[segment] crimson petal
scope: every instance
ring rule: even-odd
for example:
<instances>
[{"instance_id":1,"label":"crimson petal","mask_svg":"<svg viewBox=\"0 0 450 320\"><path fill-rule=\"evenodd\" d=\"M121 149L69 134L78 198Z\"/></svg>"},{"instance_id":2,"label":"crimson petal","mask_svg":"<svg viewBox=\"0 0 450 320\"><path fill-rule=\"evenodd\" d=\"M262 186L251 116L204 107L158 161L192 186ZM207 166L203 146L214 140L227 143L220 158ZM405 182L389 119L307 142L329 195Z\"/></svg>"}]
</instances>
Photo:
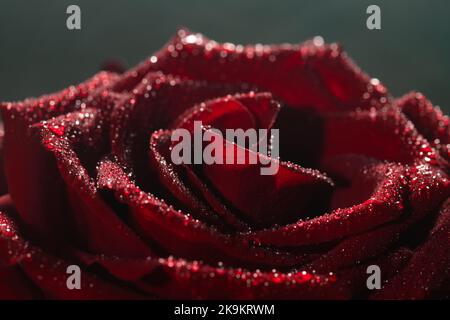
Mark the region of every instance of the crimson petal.
<instances>
[{"instance_id":1,"label":"crimson petal","mask_svg":"<svg viewBox=\"0 0 450 320\"><path fill-rule=\"evenodd\" d=\"M416 92L412 92L397 100L397 105L402 111L414 124L418 131L428 139L441 153L441 154L445 159L450 160L450 122L447 116L445 116L439 108L433 106L433 105L423 94Z\"/></svg>"},{"instance_id":2,"label":"crimson petal","mask_svg":"<svg viewBox=\"0 0 450 320\"><path fill-rule=\"evenodd\" d=\"M400 217L403 212L404 200L407 183L404 168L395 165L362 163L362 167L357 168L359 160L351 157L343 160L349 161L349 167L355 167L357 171L370 173L367 183L373 186L372 192L365 192L366 199L361 203L345 208L340 208L321 216L306 220L300 220L294 223L281 227L264 230L250 234L249 238L264 244L279 246L295 246L319 243L330 241L353 235L369 230Z\"/></svg>"},{"instance_id":3,"label":"crimson petal","mask_svg":"<svg viewBox=\"0 0 450 320\"><path fill-rule=\"evenodd\" d=\"M93 93L101 88L109 85L117 79L117 75L101 72L85 82L76 86L72 86L60 92L34 99L28 99L21 102L7 103L2 104L1 110L5 128L4 152L5 170L9 191L24 222L37 233L48 237L52 235L61 239L68 238L71 229L66 214L68 212L67 203L63 194L64 184L58 173L52 156L42 148L39 139L28 131L29 125L77 109L81 109L86 105L82 102L89 98Z\"/></svg>"},{"instance_id":4,"label":"crimson petal","mask_svg":"<svg viewBox=\"0 0 450 320\"><path fill-rule=\"evenodd\" d=\"M410 214L404 216L390 224L385 224L371 231L364 233L345 239L337 246L316 260L310 263L310 267L323 272L327 270L334 270L343 266L348 266L368 258L381 254L400 239L409 229L432 215L442 202L450 196L450 186L449 181L445 174L437 169L423 164L421 164L407 169L405 173L406 180L408 181L407 188L403 201L409 208ZM439 228L440 224L439 219L435 228ZM389 193L389 189L384 190Z\"/></svg>"},{"instance_id":5,"label":"crimson petal","mask_svg":"<svg viewBox=\"0 0 450 320\"><path fill-rule=\"evenodd\" d=\"M33 284L23 273L20 269L15 266L10 266L4 267L0 266L0 279L3 279L0 283L0 300L24 300L39 299L41 296L39 292Z\"/></svg>"},{"instance_id":6,"label":"crimson petal","mask_svg":"<svg viewBox=\"0 0 450 320\"><path fill-rule=\"evenodd\" d=\"M179 30L176 36L151 60L138 66L133 72L137 74L156 68L166 73L176 74L194 79L204 79L210 81L219 81L231 83L238 81L243 81L254 84L273 93L287 103L293 106L313 106L322 111L337 110L341 108L369 107L374 106L379 107L387 103L386 89L379 82L373 81L358 68L354 64L337 44L325 45L316 39L299 45L290 45L286 44L266 46L261 45L249 46L244 46L227 43L221 44L211 40L200 34L195 34L185 30Z\"/></svg>"},{"instance_id":7,"label":"crimson petal","mask_svg":"<svg viewBox=\"0 0 450 320\"><path fill-rule=\"evenodd\" d=\"M122 158L127 159L126 151L133 146L129 138L134 136L148 138L148 134L158 129L164 128L186 110L196 104L206 100L232 93L249 91L251 89L248 85L242 84L235 84L231 85L210 83L205 81L198 81L186 80L159 72L151 72L138 82L136 87L127 98L120 102L112 115L112 120L111 137L113 154Z\"/></svg>"},{"instance_id":8,"label":"crimson petal","mask_svg":"<svg viewBox=\"0 0 450 320\"><path fill-rule=\"evenodd\" d=\"M111 116L112 121L110 136L112 148L112 153L122 161L128 164L137 178L140 186L145 190L157 192L160 186L148 172L148 136L154 131L166 127L187 109L202 101L233 93L250 91L251 87L244 84L220 84L201 81L184 80L170 75L165 75L160 72L151 72L141 79L134 90L127 97L120 101Z\"/></svg>"},{"instance_id":9,"label":"crimson petal","mask_svg":"<svg viewBox=\"0 0 450 320\"><path fill-rule=\"evenodd\" d=\"M346 113L331 114L324 117L323 130L323 138L322 161L326 161L326 159L336 155L350 153L358 154L379 159L406 164L412 164L417 161L424 161L433 164L439 158L439 154L431 147L427 140L422 137L416 130L411 122L407 120L405 116L396 110L389 109L380 111L373 110L369 111L361 111Z\"/></svg>"},{"instance_id":10,"label":"crimson petal","mask_svg":"<svg viewBox=\"0 0 450 320\"><path fill-rule=\"evenodd\" d=\"M251 93L231 95L204 102L187 110L168 126L172 129L182 128L192 129L194 121L201 121L203 126L210 126L225 132L226 129L244 129L255 128L270 129L274 123L280 107L278 103L272 99L271 93L259 93L249 92Z\"/></svg>"},{"instance_id":11,"label":"crimson petal","mask_svg":"<svg viewBox=\"0 0 450 320\"><path fill-rule=\"evenodd\" d=\"M442 221L438 227L433 229L426 241L418 248L417 248L408 264L397 276L390 280L380 293L375 294L372 298L381 299L423 299L429 297L433 293L431 289L439 287L444 281L450 277L449 271L450 269L450 253L448 249L450 242L450 204L448 200L444 205L440 214Z\"/></svg>"},{"instance_id":12,"label":"crimson petal","mask_svg":"<svg viewBox=\"0 0 450 320\"><path fill-rule=\"evenodd\" d=\"M4 157L3 146L4 134L3 130L0 129L0 195L7 193L7 188L8 190L7 184L6 177L4 169Z\"/></svg>"},{"instance_id":13,"label":"crimson petal","mask_svg":"<svg viewBox=\"0 0 450 320\"><path fill-rule=\"evenodd\" d=\"M191 190L182 179L181 176L187 168L176 166L171 162L170 155L170 148L171 144L170 135L170 131L158 131L152 134L150 141L150 159L152 168L156 170L161 182L171 193L175 197L191 212L203 221L210 223L220 229L224 229L224 222L229 226L242 230L245 225L229 212L225 210L221 210L217 211L218 215L214 212L200 199ZM210 200L208 197L206 200Z\"/></svg>"},{"instance_id":14,"label":"crimson petal","mask_svg":"<svg viewBox=\"0 0 450 320\"><path fill-rule=\"evenodd\" d=\"M130 290L124 289L117 285L109 282L92 273L86 271L82 273L81 282L81 290L70 290L66 283L68 277L67 268L76 263L60 259L36 247L32 244L22 238L18 232L14 223L6 214L0 212L0 262L9 266L19 268L32 282L46 298L55 299L140 299L144 297ZM16 279L18 282L23 280Z\"/></svg>"},{"instance_id":15,"label":"crimson petal","mask_svg":"<svg viewBox=\"0 0 450 320\"><path fill-rule=\"evenodd\" d=\"M293 164L280 161L241 147L229 141L224 140L220 135L211 132L223 147L223 155L222 164L215 163L202 166L202 171L214 187L226 199L249 219L258 225L265 225L275 222L282 223L296 218L300 215L311 214L320 214L319 208L313 206L318 202L318 197L325 201L331 190L333 184L329 178L317 171L309 169L305 169ZM248 160L253 157L270 161L270 166L279 168L273 175L261 175L262 164L238 164L238 157ZM226 155L234 154L234 164L226 164Z\"/></svg>"},{"instance_id":16,"label":"crimson petal","mask_svg":"<svg viewBox=\"0 0 450 320\"><path fill-rule=\"evenodd\" d=\"M258 270L254 271L242 268L231 268L221 265L213 266L197 261L192 261L170 257L166 258L139 260L133 261L102 256L101 257L84 255L85 259L91 264L98 264L107 269L111 274L124 280L130 281L132 285L152 294L173 299L289 299L341 299L350 297L345 285L332 274L317 274L312 272L302 271L282 272L274 270L268 272Z\"/></svg>"},{"instance_id":17,"label":"crimson petal","mask_svg":"<svg viewBox=\"0 0 450 320\"><path fill-rule=\"evenodd\" d=\"M130 212L137 230L150 241L155 241L162 247L172 254L195 259L204 259L208 261L236 263L257 267L265 266L293 266L309 261L317 255L311 254L297 254L253 246L248 241L218 232L215 228L207 226L200 221L193 218L188 214L183 214L152 195L144 192L131 181L129 177L119 165L110 161L104 161L99 165L98 180L99 187L114 191L118 199L130 206Z\"/></svg>"},{"instance_id":18,"label":"crimson petal","mask_svg":"<svg viewBox=\"0 0 450 320\"><path fill-rule=\"evenodd\" d=\"M73 112L35 125L34 129L38 132L43 145L55 159L60 173L64 181L68 199L75 222L73 226L81 240L89 249L95 252L109 254L116 254L122 256L146 256L151 254L150 250L134 233L129 227L125 225L107 204L98 195L94 179L90 176L86 167L82 163L75 149L80 143L82 148L93 153L94 146L98 151L104 148L98 141L105 141L105 120L102 114L103 110L89 108L79 112Z\"/></svg>"}]
</instances>

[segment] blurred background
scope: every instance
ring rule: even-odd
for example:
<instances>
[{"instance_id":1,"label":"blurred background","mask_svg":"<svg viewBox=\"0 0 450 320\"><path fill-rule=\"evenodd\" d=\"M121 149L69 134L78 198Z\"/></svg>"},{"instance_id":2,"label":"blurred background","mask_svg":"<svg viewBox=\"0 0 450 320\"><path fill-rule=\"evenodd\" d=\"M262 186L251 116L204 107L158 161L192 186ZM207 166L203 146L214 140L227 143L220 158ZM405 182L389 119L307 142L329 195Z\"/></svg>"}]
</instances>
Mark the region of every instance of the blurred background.
<instances>
[{"instance_id":1,"label":"blurred background","mask_svg":"<svg viewBox=\"0 0 450 320\"><path fill-rule=\"evenodd\" d=\"M391 1L341 0L288 1L232 0L221 1L203 0L178 1L166 0L0 0L0 100L16 100L51 92L82 81L97 71L103 62L110 59L122 61L126 67L132 66L159 49L176 31L179 26L185 26L195 31L201 32L216 40L240 43L263 43L300 42L320 34L328 42L339 41L360 67L372 76L380 79L396 97L412 89L424 92L431 101L450 113L450 0L399 0ZM66 27L66 9L71 3L81 7L81 30L70 31ZM381 7L381 30L367 30L366 25L366 9L371 3Z\"/></svg>"}]
</instances>

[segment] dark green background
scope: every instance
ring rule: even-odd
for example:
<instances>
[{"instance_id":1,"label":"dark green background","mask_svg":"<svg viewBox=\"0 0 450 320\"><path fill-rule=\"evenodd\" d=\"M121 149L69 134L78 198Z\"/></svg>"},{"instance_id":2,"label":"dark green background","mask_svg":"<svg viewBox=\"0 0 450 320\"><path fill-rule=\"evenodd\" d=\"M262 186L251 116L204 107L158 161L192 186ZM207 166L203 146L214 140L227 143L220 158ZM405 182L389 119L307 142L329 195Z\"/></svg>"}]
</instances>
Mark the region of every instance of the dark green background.
<instances>
[{"instance_id":1,"label":"dark green background","mask_svg":"<svg viewBox=\"0 0 450 320\"><path fill-rule=\"evenodd\" d=\"M376 1L354 0L336 1L287 1L237 0L205 1L97 0L0 0L0 100L13 100L53 91L81 81L97 71L100 64L108 58L121 58L127 66L132 66L162 46L175 32L178 26L186 26L217 40L244 43L299 42L317 35L323 36L327 42L338 41L342 43L351 57L369 74L382 80L396 97L412 89L422 91L436 104L450 112L450 1L439 0L427 1L402 0ZM66 9L69 4L78 4L82 11L82 31L70 31L66 29ZM382 30L371 31L366 28L366 7L371 4L380 5L382 12Z\"/></svg>"}]
</instances>

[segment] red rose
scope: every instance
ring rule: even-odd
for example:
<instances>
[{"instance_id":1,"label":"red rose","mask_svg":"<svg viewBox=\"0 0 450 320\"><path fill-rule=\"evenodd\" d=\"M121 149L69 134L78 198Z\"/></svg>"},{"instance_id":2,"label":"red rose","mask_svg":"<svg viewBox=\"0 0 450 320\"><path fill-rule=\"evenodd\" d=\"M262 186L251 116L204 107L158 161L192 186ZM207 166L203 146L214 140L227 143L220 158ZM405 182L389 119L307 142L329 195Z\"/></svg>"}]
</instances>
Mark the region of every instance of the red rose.
<instances>
[{"instance_id":1,"label":"red rose","mask_svg":"<svg viewBox=\"0 0 450 320\"><path fill-rule=\"evenodd\" d=\"M448 297L450 284L450 201L449 163L450 121L421 94L411 93L399 99L393 99L382 84L362 73L336 44L325 45L318 39L298 45L248 46L216 43L201 35L181 30L160 52L122 75L102 72L83 83L54 94L2 105L5 131L3 153L7 190L1 199L0 232L0 298L111 299L140 298L391 298L410 299ZM259 175L259 164L174 165L170 156L172 130L182 127L189 128L197 119L214 128L278 128L280 133L280 151L279 170L273 175ZM367 268L376 264L382 271L382 289L370 291L366 286ZM82 271L81 290L67 288L68 265L79 265ZM226 148L236 148L231 142L223 142Z\"/></svg>"}]
</instances>

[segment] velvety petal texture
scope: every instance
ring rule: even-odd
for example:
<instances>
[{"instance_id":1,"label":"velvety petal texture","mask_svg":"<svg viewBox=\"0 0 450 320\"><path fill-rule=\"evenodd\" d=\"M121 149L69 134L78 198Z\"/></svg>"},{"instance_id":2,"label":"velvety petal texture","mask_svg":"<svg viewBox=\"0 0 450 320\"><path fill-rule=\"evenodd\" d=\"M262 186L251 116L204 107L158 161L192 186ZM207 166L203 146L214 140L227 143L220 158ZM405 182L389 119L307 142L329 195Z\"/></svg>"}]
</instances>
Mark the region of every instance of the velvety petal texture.
<instances>
[{"instance_id":1,"label":"velvety petal texture","mask_svg":"<svg viewBox=\"0 0 450 320\"><path fill-rule=\"evenodd\" d=\"M450 126L448 118L421 93L413 92L394 100L380 81L363 73L338 44L324 44L320 37L297 45L239 45L217 42L182 28L161 50L124 74L113 66L78 85L42 97L0 104L5 130L0 132L0 234L0 285L0 299L396 299L450 298ZM172 135L179 130L193 134L201 121L200 132L216 145L216 163L179 162L172 154L178 143ZM248 145L226 135L227 130L253 130L265 133ZM383 275L380 290L367 289L367 266L378 265ZM67 267L75 265L82 269L81 290L71 290L67 285ZM261 170L271 166L279 168L274 174L264 175ZM203 139L199 147L206 149L209 142ZM269 132L277 128L279 141ZM254 163L238 159L260 159ZM232 163L227 162L227 154L232 154Z\"/></svg>"}]
</instances>

